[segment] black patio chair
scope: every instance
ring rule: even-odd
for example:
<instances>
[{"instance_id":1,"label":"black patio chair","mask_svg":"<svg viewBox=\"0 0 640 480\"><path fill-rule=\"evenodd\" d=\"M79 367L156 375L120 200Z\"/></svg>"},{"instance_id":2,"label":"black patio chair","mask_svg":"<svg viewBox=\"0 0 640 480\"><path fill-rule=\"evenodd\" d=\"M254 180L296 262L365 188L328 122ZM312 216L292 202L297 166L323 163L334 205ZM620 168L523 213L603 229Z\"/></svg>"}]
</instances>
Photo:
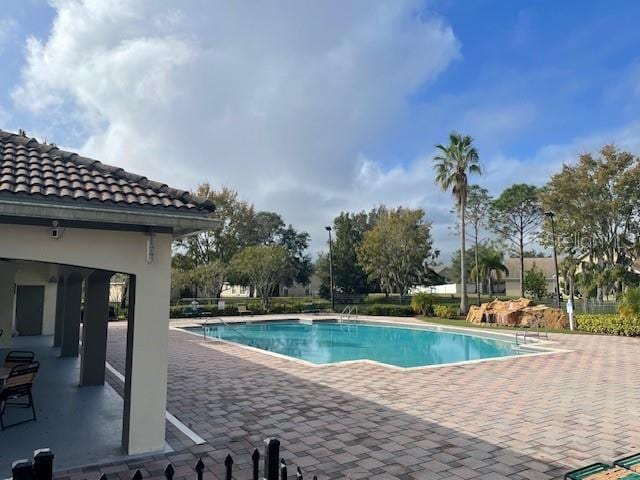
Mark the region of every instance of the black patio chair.
<instances>
[{"instance_id":1,"label":"black patio chair","mask_svg":"<svg viewBox=\"0 0 640 480\"><path fill-rule=\"evenodd\" d=\"M37 421L32 394L32 386L35 376L39 369L39 362L35 361L31 363L15 365L11 370L0 391L0 430L31 421ZM27 408L31 408L32 413L32 417L9 425L5 425L4 420L4 415L7 407Z\"/></svg>"},{"instance_id":2,"label":"black patio chair","mask_svg":"<svg viewBox=\"0 0 640 480\"><path fill-rule=\"evenodd\" d=\"M5 357L4 366L7 368L11 368L17 365L28 364L34 362L35 356L34 352L30 351L13 350L8 352L7 356Z\"/></svg>"}]
</instances>

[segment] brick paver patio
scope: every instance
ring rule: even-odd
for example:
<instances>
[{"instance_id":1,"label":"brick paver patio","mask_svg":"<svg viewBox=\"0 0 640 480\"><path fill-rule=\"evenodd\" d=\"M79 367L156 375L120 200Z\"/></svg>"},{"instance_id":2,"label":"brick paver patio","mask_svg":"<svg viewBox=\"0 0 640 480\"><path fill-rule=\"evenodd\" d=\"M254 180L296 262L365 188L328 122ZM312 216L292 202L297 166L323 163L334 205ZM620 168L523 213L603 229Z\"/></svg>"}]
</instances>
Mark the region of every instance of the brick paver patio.
<instances>
[{"instance_id":1,"label":"brick paver patio","mask_svg":"<svg viewBox=\"0 0 640 480\"><path fill-rule=\"evenodd\" d=\"M555 347L566 348L574 352L413 371L401 371L369 364L312 367L296 362L172 330L170 334L168 410L208 442L197 447L172 427L168 428L170 443L177 452L121 464L66 472L57 478L97 478L100 472L107 472L110 478L127 478L133 469L140 468L145 477L159 477L168 459L177 466L176 478L194 478L192 466L201 455L207 467L206 478L223 478L223 457L232 452L235 462L234 476L241 480L249 478L249 455L266 437L275 436L282 441L284 458L291 464L301 466L307 475L318 473L319 478L432 479L559 479L567 470L594 461L606 461L640 450L640 376L638 370L640 340L630 338L578 335L550 335ZM115 324L109 330L108 362L123 372L126 328ZM109 375L109 381L119 389L118 380Z\"/></svg>"}]
</instances>

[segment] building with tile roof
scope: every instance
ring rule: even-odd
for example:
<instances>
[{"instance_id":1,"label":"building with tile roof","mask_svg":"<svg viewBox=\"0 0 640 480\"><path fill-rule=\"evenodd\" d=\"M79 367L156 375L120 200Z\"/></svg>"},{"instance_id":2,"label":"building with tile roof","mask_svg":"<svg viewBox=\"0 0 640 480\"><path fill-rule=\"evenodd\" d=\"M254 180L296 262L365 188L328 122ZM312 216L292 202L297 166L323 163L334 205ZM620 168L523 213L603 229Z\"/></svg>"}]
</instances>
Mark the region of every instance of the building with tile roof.
<instances>
[{"instance_id":1,"label":"building with tile roof","mask_svg":"<svg viewBox=\"0 0 640 480\"><path fill-rule=\"evenodd\" d=\"M92 412L93 418L114 418L114 411L119 413L121 429L113 421L92 423L92 442L58 441L63 458L65 445L72 445L76 454L87 459L93 454L106 459L121 451L132 454L162 451L165 447L167 355L172 242L177 238L214 228L218 225L213 204L190 193L28 137L23 132L11 133L0 130L0 348L34 350L48 376L60 376L37 381L36 410L40 410L35 436L17 436L12 441L25 452L73 435L74 410ZM117 272L129 278L126 363L118 373L124 381L123 396L116 395L105 382L105 368L110 279ZM57 388L62 385L69 387L76 385L97 387L89 397L77 388ZM15 408L2 413L4 423L11 423Z\"/></svg>"}]
</instances>

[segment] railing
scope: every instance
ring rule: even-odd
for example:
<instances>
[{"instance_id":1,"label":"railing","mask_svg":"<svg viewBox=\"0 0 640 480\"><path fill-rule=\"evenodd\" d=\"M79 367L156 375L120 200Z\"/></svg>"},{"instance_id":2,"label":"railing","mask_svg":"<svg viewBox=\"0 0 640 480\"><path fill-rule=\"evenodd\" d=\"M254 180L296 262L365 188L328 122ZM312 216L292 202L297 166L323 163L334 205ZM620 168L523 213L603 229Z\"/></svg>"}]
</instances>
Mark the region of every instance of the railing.
<instances>
[{"instance_id":1,"label":"railing","mask_svg":"<svg viewBox=\"0 0 640 480\"><path fill-rule=\"evenodd\" d=\"M11 479L16 480L53 480L53 468L54 454L48 449L34 451L33 461L25 460L19 460L13 463ZM287 480L289 476L287 463L280 457L280 442L276 439L266 439L264 443L263 480ZM251 456L252 466L251 480L260 480L260 454L257 448ZM220 478L224 476L225 480L232 480L234 459L229 454L224 460L224 475L218 475L214 473L214 477ZM193 467L196 480L203 480L206 466L201 457ZM164 470L164 477L168 480L173 480L176 468L169 462ZM303 480L303 474L300 468L295 467L295 480ZM143 476L140 470L136 470L131 477L131 480L141 480ZM110 477L103 473L98 480L109 480ZM114 475L114 480L121 477ZM316 475L312 479L317 480Z\"/></svg>"},{"instance_id":2,"label":"railing","mask_svg":"<svg viewBox=\"0 0 640 480\"><path fill-rule=\"evenodd\" d=\"M345 307L342 311L340 315L339 320L343 320L345 317L348 321L351 317L357 318L358 316L358 310L357 305L350 305Z\"/></svg>"},{"instance_id":3,"label":"railing","mask_svg":"<svg viewBox=\"0 0 640 480\"><path fill-rule=\"evenodd\" d=\"M515 341L516 347L522 345L526 345L528 333L530 337L531 326L526 326L522 327L515 332ZM535 327L536 329L536 335L538 339L542 338L544 336L545 339L548 340L548 329L546 324L542 325L542 331L540 323L536 323ZM522 343L519 343L520 336L522 336Z\"/></svg>"},{"instance_id":4,"label":"railing","mask_svg":"<svg viewBox=\"0 0 640 480\"><path fill-rule=\"evenodd\" d=\"M586 299L575 298L573 304L575 313L578 314L586 313L591 314L613 314L617 313L618 307L618 303L614 300L608 300ZM537 304L543 304L555 308L557 300L554 298L545 298L541 299L535 300ZM566 305L567 299L565 298L562 303L561 308L566 309Z\"/></svg>"},{"instance_id":5,"label":"railing","mask_svg":"<svg viewBox=\"0 0 640 480\"><path fill-rule=\"evenodd\" d=\"M237 329L229 324L223 319L219 317L215 317L214 319L225 325L228 328L236 333L247 341L249 345L253 344L252 340L243 334ZM206 341L207 337L206 328L208 326L208 322L205 320L206 321L202 324L204 340Z\"/></svg>"},{"instance_id":6,"label":"railing","mask_svg":"<svg viewBox=\"0 0 640 480\"><path fill-rule=\"evenodd\" d=\"M186 297L171 301L171 306L189 306L194 301L201 305L217 305L219 301L223 301L228 305L232 305L252 303L260 303L260 298L245 296L231 296L227 297ZM317 295L309 295L307 296L272 296L271 299L273 302L284 303L304 303L308 302L325 303L329 303L329 301Z\"/></svg>"}]
</instances>

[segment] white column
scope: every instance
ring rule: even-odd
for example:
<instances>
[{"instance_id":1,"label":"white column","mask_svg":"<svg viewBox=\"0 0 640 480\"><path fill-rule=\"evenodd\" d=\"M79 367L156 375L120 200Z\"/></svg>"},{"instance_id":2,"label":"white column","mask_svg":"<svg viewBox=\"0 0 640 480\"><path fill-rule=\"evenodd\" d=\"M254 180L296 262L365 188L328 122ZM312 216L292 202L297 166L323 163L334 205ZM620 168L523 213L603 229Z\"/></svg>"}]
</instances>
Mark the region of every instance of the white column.
<instances>
[{"instance_id":1,"label":"white column","mask_svg":"<svg viewBox=\"0 0 640 480\"><path fill-rule=\"evenodd\" d=\"M0 329L4 330L0 338L0 348L11 348L12 342L12 335L15 289L15 263L0 260Z\"/></svg>"},{"instance_id":2,"label":"white column","mask_svg":"<svg viewBox=\"0 0 640 480\"><path fill-rule=\"evenodd\" d=\"M161 274L149 274L142 276L131 277L129 293L129 318L128 322L124 417L123 422L123 446L129 454L135 454L163 450L165 440L165 422L167 367L170 284L169 264L160 267ZM168 251L164 261L170 262Z\"/></svg>"}]
</instances>

